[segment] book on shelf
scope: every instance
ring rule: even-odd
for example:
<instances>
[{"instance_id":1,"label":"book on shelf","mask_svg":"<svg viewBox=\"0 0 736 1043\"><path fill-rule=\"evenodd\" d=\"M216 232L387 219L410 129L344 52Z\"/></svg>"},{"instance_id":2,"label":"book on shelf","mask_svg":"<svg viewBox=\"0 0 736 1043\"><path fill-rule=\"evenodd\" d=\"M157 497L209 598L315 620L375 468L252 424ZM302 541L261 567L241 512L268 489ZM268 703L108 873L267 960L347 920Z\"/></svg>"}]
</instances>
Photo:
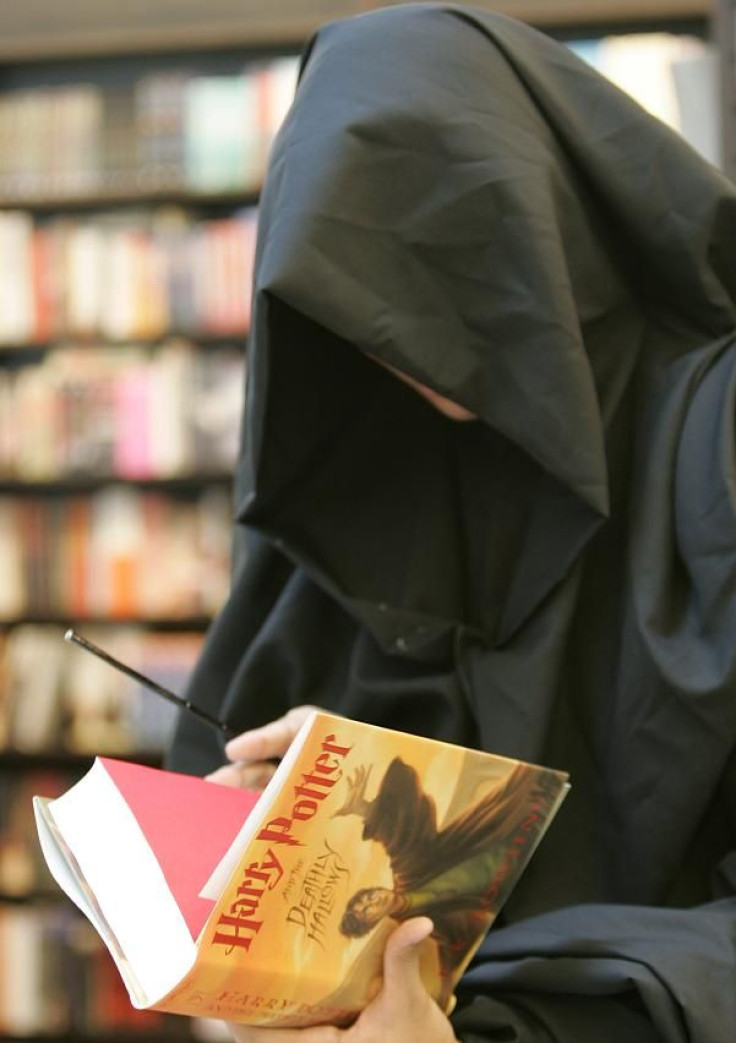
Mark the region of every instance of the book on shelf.
<instances>
[{"instance_id":1,"label":"book on shelf","mask_svg":"<svg viewBox=\"0 0 736 1043\"><path fill-rule=\"evenodd\" d=\"M0 587L0 619L17 618L27 609L27 596L19 519L19 504L9 499L0 499L0 571L4 579Z\"/></svg>"},{"instance_id":2,"label":"book on shelf","mask_svg":"<svg viewBox=\"0 0 736 1043\"><path fill-rule=\"evenodd\" d=\"M136 108L138 115L137 166L140 171L145 171L145 183L154 188L181 188L184 184L185 150L185 102L187 87L190 77L185 71L161 71L144 76L135 84Z\"/></svg>"},{"instance_id":3,"label":"book on shelf","mask_svg":"<svg viewBox=\"0 0 736 1043\"><path fill-rule=\"evenodd\" d=\"M24 343L30 341L34 332L34 309L32 275L32 252L33 222L28 214L18 211L8 211L0 214L0 340Z\"/></svg>"},{"instance_id":4,"label":"book on shelf","mask_svg":"<svg viewBox=\"0 0 736 1043\"><path fill-rule=\"evenodd\" d=\"M235 190L244 185L256 189L261 172L256 164L258 137L255 78L250 74L200 76L191 80L186 93L185 116L185 170L187 183L199 191Z\"/></svg>"},{"instance_id":5,"label":"book on shelf","mask_svg":"<svg viewBox=\"0 0 736 1043\"><path fill-rule=\"evenodd\" d=\"M692 53L685 53L673 62L672 70L679 109L681 130L687 141L706 159L721 170L724 166L721 111L719 54L716 48L711 46Z\"/></svg>"},{"instance_id":6,"label":"book on shelf","mask_svg":"<svg viewBox=\"0 0 736 1043\"><path fill-rule=\"evenodd\" d=\"M33 798L43 853L57 882L86 915L107 944L136 1008L270 1026L350 1023L374 994L379 982L386 939L399 921L417 915L429 915L435 928L422 945L421 970L428 990L447 1009L456 983L534 851L568 790L567 776L562 772L314 711L306 721L263 793L253 793L189 776L100 757L81 781L56 800Z\"/></svg>"}]
</instances>

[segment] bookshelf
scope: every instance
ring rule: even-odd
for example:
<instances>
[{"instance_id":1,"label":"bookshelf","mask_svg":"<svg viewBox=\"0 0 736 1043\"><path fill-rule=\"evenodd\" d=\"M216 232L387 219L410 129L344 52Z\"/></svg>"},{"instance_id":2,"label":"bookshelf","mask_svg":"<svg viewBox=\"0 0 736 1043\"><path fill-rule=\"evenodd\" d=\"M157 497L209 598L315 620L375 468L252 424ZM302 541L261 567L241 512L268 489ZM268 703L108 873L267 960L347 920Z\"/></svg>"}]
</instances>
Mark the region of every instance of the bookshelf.
<instances>
[{"instance_id":1,"label":"bookshelf","mask_svg":"<svg viewBox=\"0 0 736 1043\"><path fill-rule=\"evenodd\" d=\"M285 98L293 92L296 58L289 48L237 45L219 52L104 55L104 51L0 60L0 565L3 575L0 612L0 953L14 952L13 960L0 959L0 1037L63 1040L189 1039L203 1030L189 1021L135 1011L99 938L59 898L39 857L29 804L33 793L59 793L86 769L97 752L156 764L172 730L174 709L61 640L68 624L175 692L183 689L212 616L226 596L229 571L231 483L241 413L257 199L265 155ZM222 122L222 112L238 108L242 126Z\"/></svg>"},{"instance_id":2,"label":"bookshelf","mask_svg":"<svg viewBox=\"0 0 736 1043\"><path fill-rule=\"evenodd\" d=\"M54 793L84 771L96 751L155 763L172 727L172 709L60 640L69 623L172 690L182 690L211 617L225 596L228 574L230 481L237 440L249 315L247 295L259 188L267 146L279 117L264 121L263 112L283 112L298 49L319 23L382 5L360 0L253 0L247 5L229 0L128 0L124 7L83 0L26 0L0 6L0 575L0 922L0 1038L76 1042L190 1039L192 1024L133 1013L96 937L56 901L38 860L29 809L32 792ZM669 0L501 0L485 5L581 44L593 38L665 31L702 40L718 38L722 51L723 148L729 170L735 173L734 0ZM207 92L216 106L254 113L236 134L207 116ZM22 120L9 102L23 99Z\"/></svg>"}]
</instances>

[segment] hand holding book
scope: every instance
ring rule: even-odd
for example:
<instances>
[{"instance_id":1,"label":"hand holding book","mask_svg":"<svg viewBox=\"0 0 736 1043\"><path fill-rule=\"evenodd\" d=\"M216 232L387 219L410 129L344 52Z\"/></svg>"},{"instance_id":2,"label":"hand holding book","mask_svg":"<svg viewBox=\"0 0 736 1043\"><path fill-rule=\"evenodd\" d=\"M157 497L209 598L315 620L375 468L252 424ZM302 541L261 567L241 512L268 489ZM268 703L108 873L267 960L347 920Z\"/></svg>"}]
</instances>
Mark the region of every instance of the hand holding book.
<instances>
[{"instance_id":1,"label":"hand holding book","mask_svg":"<svg viewBox=\"0 0 736 1043\"><path fill-rule=\"evenodd\" d=\"M332 1026L286 1029L261 1028L231 1023L229 1026L236 1043L402 1043L415 1039L428 1043L458 1043L449 1020L427 991L420 972L420 947L433 931L431 921L423 917L406 921L388 938L383 961L383 982L379 992L350 1027L342 1030Z\"/></svg>"},{"instance_id":2,"label":"hand holding book","mask_svg":"<svg viewBox=\"0 0 736 1043\"><path fill-rule=\"evenodd\" d=\"M427 1043L452 1043L448 1018L454 987L550 823L568 788L565 773L351 720L303 707L264 727L238 736L228 746L228 756L243 757L246 772L280 755L280 763L262 794L246 792L240 767L228 766L237 782L231 786L103 758L62 798L34 800L42 848L57 881L91 920L112 953L136 1006L269 1028L269 1037L243 1030L242 1041L322 1043L342 1038L357 1043L415 1038L419 1027ZM419 949L422 985L408 991L404 977L417 974L412 948ZM340 1030L313 1028L328 1023ZM291 1032L309 1026L304 1036Z\"/></svg>"},{"instance_id":3,"label":"hand holding book","mask_svg":"<svg viewBox=\"0 0 736 1043\"><path fill-rule=\"evenodd\" d=\"M291 709L287 714L261 727L244 732L229 741L224 750L230 762L207 776L208 781L249 789L263 788L274 774L279 760L283 757L304 723L317 707L309 705L303 705Z\"/></svg>"}]
</instances>

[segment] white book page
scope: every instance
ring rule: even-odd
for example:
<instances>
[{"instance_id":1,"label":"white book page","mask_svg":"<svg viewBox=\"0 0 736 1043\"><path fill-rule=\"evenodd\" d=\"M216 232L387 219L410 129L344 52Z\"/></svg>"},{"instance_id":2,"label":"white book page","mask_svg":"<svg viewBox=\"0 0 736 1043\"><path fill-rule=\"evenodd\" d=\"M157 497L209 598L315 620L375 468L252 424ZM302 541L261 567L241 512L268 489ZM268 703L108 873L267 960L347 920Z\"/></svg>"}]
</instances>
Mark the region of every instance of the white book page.
<instances>
[{"instance_id":1,"label":"white book page","mask_svg":"<svg viewBox=\"0 0 736 1043\"><path fill-rule=\"evenodd\" d=\"M33 805L39 839L47 865L53 877L62 889L84 914L96 929L110 952L128 989L131 1000L136 1007L146 1006L147 998L127 962L116 938L102 915L95 898L82 877L73 855L66 845L48 809L49 799L34 795Z\"/></svg>"},{"instance_id":2,"label":"white book page","mask_svg":"<svg viewBox=\"0 0 736 1043\"><path fill-rule=\"evenodd\" d=\"M94 896L101 915L119 947L118 953L111 945L107 932L100 930L99 917L90 913L90 903L77 883L69 885L70 869L59 869L59 853L49 865L59 884L98 928L119 967L136 1006L146 1006L163 997L179 982L195 961L196 947L182 914L167 884L159 865L132 812L100 762L96 761L88 773L64 795L47 803L47 811L74 857L84 881ZM131 990L130 975L120 963L123 958L143 994L137 995Z\"/></svg>"}]
</instances>

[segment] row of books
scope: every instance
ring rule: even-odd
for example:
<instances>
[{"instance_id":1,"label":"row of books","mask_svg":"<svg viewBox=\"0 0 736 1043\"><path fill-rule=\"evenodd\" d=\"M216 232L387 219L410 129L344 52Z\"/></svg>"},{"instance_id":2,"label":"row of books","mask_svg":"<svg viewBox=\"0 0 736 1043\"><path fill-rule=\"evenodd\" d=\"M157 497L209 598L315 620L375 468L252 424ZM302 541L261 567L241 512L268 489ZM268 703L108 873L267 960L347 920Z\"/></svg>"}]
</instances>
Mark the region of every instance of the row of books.
<instances>
[{"instance_id":1,"label":"row of books","mask_svg":"<svg viewBox=\"0 0 736 1043\"><path fill-rule=\"evenodd\" d=\"M118 1032L128 1035L138 1032L147 1040L164 1033L172 1038L187 1038L187 1028L157 1012L134 1010L110 956L92 927L81 919L73 909L57 905L24 905L0 904L0 1034L14 1037L63 1035L72 1038L96 1038Z\"/></svg>"},{"instance_id":2,"label":"row of books","mask_svg":"<svg viewBox=\"0 0 736 1043\"><path fill-rule=\"evenodd\" d=\"M7 91L0 99L0 198L26 200L51 197L82 197L109 191L254 191L262 183L269 146L292 101L296 81L297 59L285 57L250 65L232 73L210 75L187 70L154 72L127 83L104 86L90 82ZM648 108L686 134L704 140L697 115L691 116L693 107L706 101L708 128L717 127L718 89L715 51L699 39L670 33L643 33L611 36L570 44Z\"/></svg>"},{"instance_id":3,"label":"row of books","mask_svg":"<svg viewBox=\"0 0 736 1043\"><path fill-rule=\"evenodd\" d=\"M74 754L159 755L169 743L177 714L177 707L95 656L64 640L65 626L23 624L9 629L0 639L0 749L32 753L67 751ZM133 626L80 627L80 633L113 656L178 695L184 691L204 639L201 632L164 632ZM0 833L4 817L0 799ZM5 798L12 803L12 794L6 793ZM6 880L0 891L9 890Z\"/></svg>"},{"instance_id":4,"label":"row of books","mask_svg":"<svg viewBox=\"0 0 736 1043\"><path fill-rule=\"evenodd\" d=\"M722 166L722 153L718 56L715 46L691 35L662 32L617 35L570 42L569 46L604 75L632 96L647 110L677 131L712 164Z\"/></svg>"},{"instance_id":5,"label":"row of books","mask_svg":"<svg viewBox=\"0 0 736 1043\"><path fill-rule=\"evenodd\" d=\"M242 335L248 331L257 216L255 208L246 208L226 217L199 221L177 208L157 208L152 211L101 214L89 219L59 218L40 223L23 210L0 210L0 344L16 346L61 338L154 339L173 331L194 335Z\"/></svg>"},{"instance_id":6,"label":"row of books","mask_svg":"<svg viewBox=\"0 0 736 1043\"><path fill-rule=\"evenodd\" d=\"M244 66L233 73L209 75L193 70L151 72L134 81L103 86L91 82L12 90L0 97L0 198L78 197L104 191L185 190L207 192L256 189L261 184L269 146L293 98L298 60L289 56Z\"/></svg>"},{"instance_id":7,"label":"row of books","mask_svg":"<svg viewBox=\"0 0 736 1043\"><path fill-rule=\"evenodd\" d=\"M213 486L198 493L195 499L156 492L142 492L127 485L109 485L89 496L77 495L64 497L0 496L0 620L13 621L23 617L62 618L108 617L125 620L185 619L210 616L222 605L228 585L231 520L231 495L227 490Z\"/></svg>"},{"instance_id":8,"label":"row of books","mask_svg":"<svg viewBox=\"0 0 736 1043\"><path fill-rule=\"evenodd\" d=\"M250 295L256 226L254 208L217 220L195 221L177 208L162 208L149 213L115 213L82 220L69 218L38 224L25 211L0 211L0 344L24 344L64 337L157 338L172 330L194 334L230 334L247 332L250 318ZM713 163L720 163L720 128L716 57L706 43L693 37L659 32L573 42L570 46L659 117L676 128ZM149 79L163 91L172 74ZM229 108L224 102L219 116L206 122L215 129ZM3 117L0 113L0 158L3 154ZM203 151L211 156L217 152L209 147Z\"/></svg>"},{"instance_id":9,"label":"row of books","mask_svg":"<svg viewBox=\"0 0 736 1043\"><path fill-rule=\"evenodd\" d=\"M0 480L49 481L81 476L147 479L231 474L236 456L244 389L245 355L237 348L198 349L186 341L174 340L152 348L129 346L108 350L82 346L47 351L37 363L0 369Z\"/></svg>"}]
</instances>

